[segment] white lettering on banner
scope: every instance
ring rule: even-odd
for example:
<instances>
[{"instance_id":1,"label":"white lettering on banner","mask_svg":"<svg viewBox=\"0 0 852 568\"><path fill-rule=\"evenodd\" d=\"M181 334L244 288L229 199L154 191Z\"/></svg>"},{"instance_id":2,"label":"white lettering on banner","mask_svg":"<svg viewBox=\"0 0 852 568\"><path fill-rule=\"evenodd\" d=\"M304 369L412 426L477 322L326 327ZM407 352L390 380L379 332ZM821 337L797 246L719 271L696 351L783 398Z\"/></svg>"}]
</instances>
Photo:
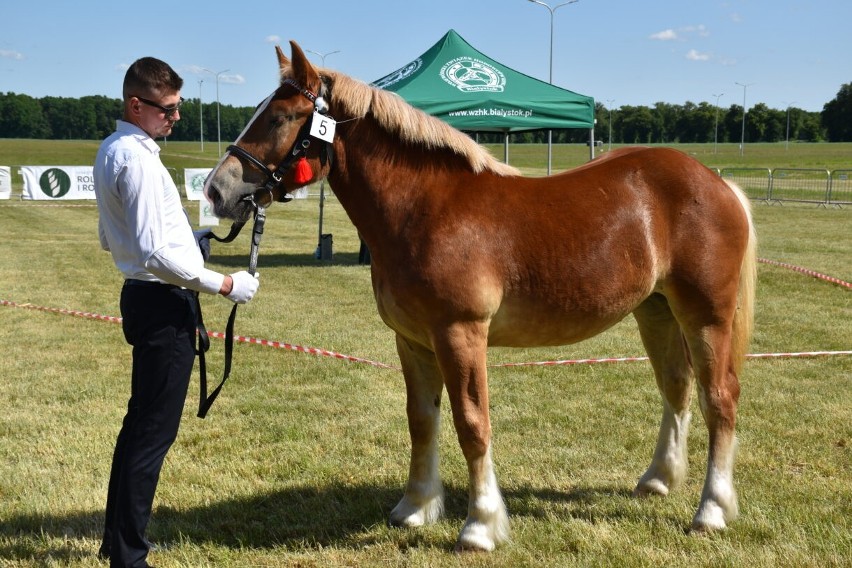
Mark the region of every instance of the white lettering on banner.
<instances>
[{"instance_id":1,"label":"white lettering on banner","mask_svg":"<svg viewBox=\"0 0 852 568\"><path fill-rule=\"evenodd\" d=\"M206 179L213 168L184 168L184 183L187 200L197 201L204 200L203 192Z\"/></svg>"},{"instance_id":2,"label":"white lettering on banner","mask_svg":"<svg viewBox=\"0 0 852 568\"><path fill-rule=\"evenodd\" d=\"M9 199L11 195L11 170L9 166L0 166L0 199Z\"/></svg>"},{"instance_id":3,"label":"white lettering on banner","mask_svg":"<svg viewBox=\"0 0 852 568\"><path fill-rule=\"evenodd\" d=\"M34 200L86 200L95 199L93 180L93 166L21 166L20 173L24 180L23 199Z\"/></svg>"}]
</instances>

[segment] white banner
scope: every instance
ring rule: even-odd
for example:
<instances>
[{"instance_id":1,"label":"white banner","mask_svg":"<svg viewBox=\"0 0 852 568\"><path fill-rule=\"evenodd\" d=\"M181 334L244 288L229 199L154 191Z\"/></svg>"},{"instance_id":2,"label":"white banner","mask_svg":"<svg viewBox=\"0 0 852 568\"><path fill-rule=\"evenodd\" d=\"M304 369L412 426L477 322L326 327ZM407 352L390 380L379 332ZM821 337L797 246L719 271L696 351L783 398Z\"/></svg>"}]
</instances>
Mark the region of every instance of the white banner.
<instances>
[{"instance_id":1,"label":"white banner","mask_svg":"<svg viewBox=\"0 0 852 568\"><path fill-rule=\"evenodd\" d=\"M206 199L202 199L199 203L199 227L210 226L219 226L219 219L213 212L213 207Z\"/></svg>"},{"instance_id":2,"label":"white banner","mask_svg":"<svg viewBox=\"0 0 852 568\"><path fill-rule=\"evenodd\" d=\"M20 171L24 181L23 199L36 200L72 200L95 199L93 180L93 166L21 166Z\"/></svg>"},{"instance_id":3,"label":"white banner","mask_svg":"<svg viewBox=\"0 0 852 568\"><path fill-rule=\"evenodd\" d=\"M0 199L8 199L10 198L12 186L11 185L11 172L10 167L6 166L0 166Z\"/></svg>"},{"instance_id":4,"label":"white banner","mask_svg":"<svg viewBox=\"0 0 852 568\"><path fill-rule=\"evenodd\" d=\"M186 196L188 200L197 201L205 201L203 194L203 188L207 177L213 168L185 168L184 175Z\"/></svg>"}]
</instances>

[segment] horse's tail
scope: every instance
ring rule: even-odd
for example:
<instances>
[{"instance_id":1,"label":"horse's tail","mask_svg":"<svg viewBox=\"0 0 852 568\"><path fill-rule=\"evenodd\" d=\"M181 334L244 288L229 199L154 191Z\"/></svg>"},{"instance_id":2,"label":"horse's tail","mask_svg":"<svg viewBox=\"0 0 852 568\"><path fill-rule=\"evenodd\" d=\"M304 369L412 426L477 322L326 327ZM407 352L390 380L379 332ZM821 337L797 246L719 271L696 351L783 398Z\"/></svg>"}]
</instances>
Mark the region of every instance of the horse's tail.
<instances>
[{"instance_id":1,"label":"horse's tail","mask_svg":"<svg viewBox=\"0 0 852 568\"><path fill-rule=\"evenodd\" d=\"M749 346L754 324L754 309L757 275L757 239L751 212L751 205L749 199L741 189L732 182L725 180L740 201L748 221L748 241L741 267L738 294L738 305L733 324L731 346L731 361L735 372L739 375Z\"/></svg>"}]
</instances>

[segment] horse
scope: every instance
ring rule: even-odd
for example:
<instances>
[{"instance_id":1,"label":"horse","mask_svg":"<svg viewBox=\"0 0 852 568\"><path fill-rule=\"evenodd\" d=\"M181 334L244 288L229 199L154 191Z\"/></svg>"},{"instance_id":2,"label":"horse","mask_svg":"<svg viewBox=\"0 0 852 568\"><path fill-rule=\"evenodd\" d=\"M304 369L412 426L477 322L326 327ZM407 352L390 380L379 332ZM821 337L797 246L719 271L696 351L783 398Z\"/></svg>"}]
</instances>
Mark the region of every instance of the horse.
<instances>
[{"instance_id":1,"label":"horse","mask_svg":"<svg viewBox=\"0 0 852 568\"><path fill-rule=\"evenodd\" d=\"M685 480L692 391L696 389L709 437L706 477L690 530L700 533L723 529L738 516L738 504L733 482L736 414L740 391L739 376L752 330L756 279L756 238L747 196L694 159L672 148L631 148L614 151L574 169L546 177L523 177L516 168L500 162L465 134L407 104L402 98L336 71L312 65L292 40L290 59L276 46L281 80L207 178L204 192L218 216L245 223L256 206L284 200L293 189L326 178L372 255L371 276L378 313L394 334L406 389L406 410L411 446L408 480L402 498L389 514L392 526L413 527L436 521L444 510L437 447L442 397L445 388L458 441L469 471L468 513L455 545L455 551L490 551L510 538L509 521L493 465L486 358L487 346L558 346L588 339L633 314L662 398L662 419L650 466L639 479L633 495L666 495Z\"/></svg>"}]
</instances>

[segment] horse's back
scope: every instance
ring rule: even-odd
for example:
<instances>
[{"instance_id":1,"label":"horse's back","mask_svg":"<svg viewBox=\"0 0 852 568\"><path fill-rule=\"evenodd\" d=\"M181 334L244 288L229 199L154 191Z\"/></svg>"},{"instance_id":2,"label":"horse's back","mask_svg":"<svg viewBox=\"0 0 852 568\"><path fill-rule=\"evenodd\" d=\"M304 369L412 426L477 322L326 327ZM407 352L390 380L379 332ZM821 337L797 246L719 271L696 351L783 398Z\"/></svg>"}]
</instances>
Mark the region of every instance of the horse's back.
<instances>
[{"instance_id":1,"label":"horse's back","mask_svg":"<svg viewBox=\"0 0 852 568\"><path fill-rule=\"evenodd\" d=\"M672 281L693 281L698 295L711 297L724 279L735 279L748 235L748 218L734 192L714 173L695 160L678 151L659 148L630 148L559 175L525 181L520 192L527 198L506 197L515 207L514 216L505 213L499 224L505 245L499 253L505 257L502 276L502 304L492 321L493 344L524 345L570 343L588 338L617 323L655 292L673 291Z\"/></svg>"}]
</instances>

